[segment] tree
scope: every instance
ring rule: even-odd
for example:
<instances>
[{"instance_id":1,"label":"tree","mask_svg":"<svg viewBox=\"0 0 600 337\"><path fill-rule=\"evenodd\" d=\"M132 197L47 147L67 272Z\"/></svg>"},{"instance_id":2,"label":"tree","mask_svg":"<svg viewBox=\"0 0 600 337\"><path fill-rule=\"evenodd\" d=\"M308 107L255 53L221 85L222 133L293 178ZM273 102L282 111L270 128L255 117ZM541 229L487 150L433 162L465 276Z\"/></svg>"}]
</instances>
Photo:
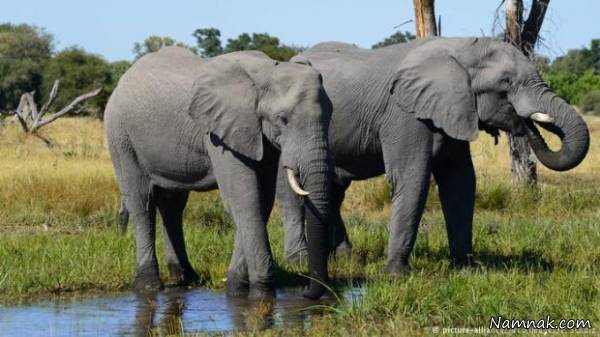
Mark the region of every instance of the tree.
<instances>
[{"instance_id":1,"label":"tree","mask_svg":"<svg viewBox=\"0 0 600 337\"><path fill-rule=\"evenodd\" d=\"M54 46L52 35L37 27L23 24L19 25L15 25L8 23L0 24L0 109L15 109L22 94L25 92L40 90L42 82L42 63L49 59L52 54Z\"/></svg>"},{"instance_id":2,"label":"tree","mask_svg":"<svg viewBox=\"0 0 600 337\"><path fill-rule=\"evenodd\" d=\"M253 33L251 37L247 32L239 35L236 39L229 39L224 50L226 52L230 52L244 50L257 50L262 51L270 57L276 60L283 61L287 61L298 53L302 51L302 49L297 47L289 46L280 43L279 39L266 33Z\"/></svg>"},{"instance_id":3,"label":"tree","mask_svg":"<svg viewBox=\"0 0 600 337\"><path fill-rule=\"evenodd\" d=\"M148 37L141 43L136 42L133 47L133 51L136 60L148 53L155 52L159 50L163 47L172 46L176 46L183 47L188 49L194 53L197 53L197 48L188 46L181 42L179 42L170 37L166 36L159 36L153 35Z\"/></svg>"},{"instance_id":4,"label":"tree","mask_svg":"<svg viewBox=\"0 0 600 337\"><path fill-rule=\"evenodd\" d=\"M532 58L534 57L534 47L537 42L548 4L550 0L532 0L531 7L527 20L523 23L523 0L502 0L505 2L506 16L505 40L523 51L526 56ZM515 137L509 133L508 135L510 150L512 179L513 183L534 185L537 181L537 160L530 147L529 143L525 137Z\"/></svg>"},{"instance_id":5,"label":"tree","mask_svg":"<svg viewBox=\"0 0 600 337\"><path fill-rule=\"evenodd\" d=\"M434 0L414 0L415 17L416 29L416 34L417 38L419 38L438 35L437 25L435 19L435 8Z\"/></svg>"},{"instance_id":6,"label":"tree","mask_svg":"<svg viewBox=\"0 0 600 337\"><path fill-rule=\"evenodd\" d=\"M196 36L198 49L200 51L200 55L204 57L213 57L222 54L223 50L220 38L221 34L219 30L215 28L205 28L201 29L197 29L193 34L194 38Z\"/></svg>"},{"instance_id":7,"label":"tree","mask_svg":"<svg viewBox=\"0 0 600 337\"><path fill-rule=\"evenodd\" d=\"M21 96L20 101L16 109L12 111L2 111L2 115L12 115L16 116L24 132L35 135L42 140L49 146L53 145L51 141L38 133L38 130L47 125L68 114L82 103L87 100L99 94L102 89L99 88L77 97L64 107L54 114L46 115L50 106L52 106L57 95L60 81L56 80L53 84L45 104L39 110L37 104L34 99L35 92L29 92L25 93Z\"/></svg>"},{"instance_id":8,"label":"tree","mask_svg":"<svg viewBox=\"0 0 600 337\"><path fill-rule=\"evenodd\" d=\"M38 61L50 58L54 48L54 40L52 35L47 33L44 29L25 24L15 25L8 23L4 23L0 25L0 58L27 59Z\"/></svg>"},{"instance_id":9,"label":"tree","mask_svg":"<svg viewBox=\"0 0 600 337\"><path fill-rule=\"evenodd\" d=\"M58 53L51 59L46 62L43 71L43 78L40 95L45 100L49 99L49 95L56 79L60 80L61 90L54 100L57 106L66 106L72 98L76 96L80 93L90 91L95 88L103 88L102 92L89 102L85 107L83 112L86 114L100 115L101 114L112 91L118 80L113 71L110 64L100 56L85 52L82 48L76 47L69 47Z\"/></svg>"},{"instance_id":10,"label":"tree","mask_svg":"<svg viewBox=\"0 0 600 337\"><path fill-rule=\"evenodd\" d=\"M600 75L600 39L593 39L590 44L590 48L574 49L568 51L567 54L556 58L551 67L550 72L556 74L565 72L572 73L580 76L585 72L591 69L596 73Z\"/></svg>"},{"instance_id":11,"label":"tree","mask_svg":"<svg viewBox=\"0 0 600 337\"><path fill-rule=\"evenodd\" d=\"M372 48L373 49L381 48L387 46L400 43L405 43L416 38L416 36L411 33L407 31L403 33L399 31L384 39L384 40L373 45Z\"/></svg>"}]
</instances>

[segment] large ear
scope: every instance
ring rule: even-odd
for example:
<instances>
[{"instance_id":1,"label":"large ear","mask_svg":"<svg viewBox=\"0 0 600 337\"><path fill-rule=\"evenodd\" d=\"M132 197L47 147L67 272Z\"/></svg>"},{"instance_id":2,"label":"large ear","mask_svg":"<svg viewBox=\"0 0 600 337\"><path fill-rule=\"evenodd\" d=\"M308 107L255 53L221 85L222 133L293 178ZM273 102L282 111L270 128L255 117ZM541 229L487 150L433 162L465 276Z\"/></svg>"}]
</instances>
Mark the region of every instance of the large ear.
<instances>
[{"instance_id":1,"label":"large ear","mask_svg":"<svg viewBox=\"0 0 600 337\"><path fill-rule=\"evenodd\" d=\"M188 112L191 117L200 124L207 127L206 131L217 137L228 148L256 161L260 161L263 155L262 130L261 122L257 113L258 94L254 83L248 74L236 60L225 59L221 58L209 61L203 65L203 71L201 76L195 80L192 103Z\"/></svg>"},{"instance_id":2,"label":"large ear","mask_svg":"<svg viewBox=\"0 0 600 337\"><path fill-rule=\"evenodd\" d=\"M431 121L435 127L440 128L450 137L461 140L471 141L477 138L478 130L478 118L475 99L470 84L470 77L465 68L453 57L446 51L428 49L425 53L419 48L411 52L402 63L396 77L391 91L393 99L404 111L415 113L417 118Z\"/></svg>"}]
</instances>

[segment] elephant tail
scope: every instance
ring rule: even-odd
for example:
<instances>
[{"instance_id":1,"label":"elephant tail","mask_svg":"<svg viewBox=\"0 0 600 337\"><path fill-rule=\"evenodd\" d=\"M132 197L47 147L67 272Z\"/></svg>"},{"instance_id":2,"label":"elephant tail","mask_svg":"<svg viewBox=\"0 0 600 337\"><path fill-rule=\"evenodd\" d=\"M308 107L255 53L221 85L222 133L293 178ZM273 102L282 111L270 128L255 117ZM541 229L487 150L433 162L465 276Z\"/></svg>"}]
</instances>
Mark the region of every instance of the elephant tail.
<instances>
[{"instance_id":1,"label":"elephant tail","mask_svg":"<svg viewBox=\"0 0 600 337\"><path fill-rule=\"evenodd\" d=\"M121 197L121 203L119 213L119 223L120 227L121 235L125 235L127 231L127 229L129 218L129 212L125 204L125 199Z\"/></svg>"}]
</instances>

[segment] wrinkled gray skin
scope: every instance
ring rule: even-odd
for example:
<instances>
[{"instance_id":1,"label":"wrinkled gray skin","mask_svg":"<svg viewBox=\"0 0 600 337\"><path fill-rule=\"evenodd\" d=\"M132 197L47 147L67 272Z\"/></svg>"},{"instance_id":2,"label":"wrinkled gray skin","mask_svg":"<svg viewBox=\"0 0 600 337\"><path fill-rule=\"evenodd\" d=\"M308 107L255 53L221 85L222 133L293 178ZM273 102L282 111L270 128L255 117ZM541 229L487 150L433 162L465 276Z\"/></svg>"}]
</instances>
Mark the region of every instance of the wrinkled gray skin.
<instances>
[{"instance_id":1,"label":"wrinkled gray skin","mask_svg":"<svg viewBox=\"0 0 600 337\"><path fill-rule=\"evenodd\" d=\"M137 269L134 285L137 290L153 290L162 288L155 249L155 226L156 208L160 213L164 223L165 253L171 277L178 283L185 284L199 279L187 258L182 228L182 215L190 191L208 191L218 187L224 204L236 225L235 245L227 277L227 291L233 295L243 295L249 290L250 297L272 296L273 261L267 234L266 224L274 199L278 163L294 171L298 180L311 195L305 200L325 219L329 216L328 191L332 165L327 145L327 130L331 112L331 103L324 92L318 72L306 65L274 61L261 52L238 52L203 60L183 48L169 47L143 57L124 74L108 103L105 114L105 121L108 143L122 198L122 225L131 215L135 232ZM326 243L323 243L322 261L326 261ZM326 223L318 223L313 228L324 227Z\"/></svg>"},{"instance_id":2,"label":"wrinkled gray skin","mask_svg":"<svg viewBox=\"0 0 600 337\"><path fill-rule=\"evenodd\" d=\"M339 212L345 191L352 180L359 180L386 174L392 193L392 212L387 267L389 273L403 273L409 270L409 256L413 248L428 191L431 172L436 180L447 228L451 258L458 265L468 263L472 249L472 223L476 183L469 145L477 136L480 128L494 134L500 129L516 135L527 135L539 160L550 169L561 171L573 168L583 160L589 147L588 127L574 109L552 93L542 81L534 66L520 51L508 44L487 39L469 38L432 38L369 51L344 43L321 43L295 57L292 61L310 64L322 74L325 88L334 108L329 134L331 152L334 157L336 176L331 197L334 226L332 249L347 250L350 244ZM288 187L280 183L277 197L282 203L286 236L286 255L291 262L297 262L304 252L305 243L302 234L302 209L296 206L298 198L289 193ZM536 112L547 113L555 122L538 124L562 138L562 149L557 152L550 151L529 117Z\"/></svg>"}]
</instances>

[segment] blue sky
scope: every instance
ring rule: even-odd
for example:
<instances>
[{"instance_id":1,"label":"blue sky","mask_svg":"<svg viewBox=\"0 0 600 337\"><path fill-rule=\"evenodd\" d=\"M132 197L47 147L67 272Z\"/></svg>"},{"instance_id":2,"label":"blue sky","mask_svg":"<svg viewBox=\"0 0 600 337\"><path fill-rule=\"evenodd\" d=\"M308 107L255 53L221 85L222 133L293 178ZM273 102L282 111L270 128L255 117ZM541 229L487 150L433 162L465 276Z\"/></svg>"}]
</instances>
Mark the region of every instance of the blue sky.
<instances>
[{"instance_id":1,"label":"blue sky","mask_svg":"<svg viewBox=\"0 0 600 337\"><path fill-rule=\"evenodd\" d=\"M56 36L58 49L77 44L94 53L101 54L109 60L132 59L133 55L131 51L134 42L141 41L148 35L167 35L188 44L196 44L191 34L196 28L213 27L220 29L223 41L244 32L267 32L280 38L283 43L307 46L320 42L334 40L354 43L363 47L368 47L395 32L394 26L413 18L412 0L351 1L329 0L276 1L272 0L216 0L210 1L158 0L111 0L95 1L57 0L17 1L5 0L0 7L0 22L27 23L43 27ZM569 49L587 46L592 38L600 38L600 0L552 0L542 34L546 41L540 52L551 57L561 55ZM436 14L442 15L444 36L491 36L495 12L501 0L436 0ZM409 23L397 29L414 31L414 23Z\"/></svg>"}]
</instances>

